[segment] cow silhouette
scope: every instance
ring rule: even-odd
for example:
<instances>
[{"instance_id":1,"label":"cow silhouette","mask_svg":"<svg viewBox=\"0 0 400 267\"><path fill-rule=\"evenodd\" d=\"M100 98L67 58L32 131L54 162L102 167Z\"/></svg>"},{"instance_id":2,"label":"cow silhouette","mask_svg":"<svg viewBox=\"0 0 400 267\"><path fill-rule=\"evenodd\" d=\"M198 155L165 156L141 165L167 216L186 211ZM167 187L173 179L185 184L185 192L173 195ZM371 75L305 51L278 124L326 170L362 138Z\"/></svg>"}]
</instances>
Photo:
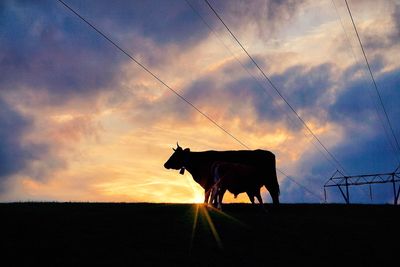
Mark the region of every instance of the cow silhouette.
<instances>
[{"instance_id":1,"label":"cow silhouette","mask_svg":"<svg viewBox=\"0 0 400 267\"><path fill-rule=\"evenodd\" d=\"M209 151L193 152L188 148L183 149L177 142L177 149L173 148L174 152L164 164L164 168L179 170L182 175L186 169L191 174L193 178L205 191L204 203L208 203L211 191L215 183L215 164L219 162L226 164L235 164L245 166L251 169L251 173L247 175L243 174L242 177L230 177L230 182L229 186L232 190L234 194L237 193L247 192L251 201L254 202L254 196L260 199L262 197L254 193L255 188L265 186L271 196L274 206L279 205L279 196L280 192L276 172L276 165L275 156L272 152L258 149L259 150L215 151ZM230 188L226 187L227 191ZM225 164L224 169L227 167Z\"/></svg>"}]
</instances>

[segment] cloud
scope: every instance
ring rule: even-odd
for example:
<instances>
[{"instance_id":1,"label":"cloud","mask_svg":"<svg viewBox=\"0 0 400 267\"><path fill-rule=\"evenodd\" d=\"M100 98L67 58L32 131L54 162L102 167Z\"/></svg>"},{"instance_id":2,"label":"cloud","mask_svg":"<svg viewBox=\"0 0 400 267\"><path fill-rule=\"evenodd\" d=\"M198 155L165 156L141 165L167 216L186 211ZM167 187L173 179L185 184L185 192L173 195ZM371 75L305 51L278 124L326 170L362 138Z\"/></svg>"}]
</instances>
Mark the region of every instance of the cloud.
<instances>
[{"instance_id":1,"label":"cloud","mask_svg":"<svg viewBox=\"0 0 400 267\"><path fill-rule=\"evenodd\" d=\"M332 120L339 122L345 123L350 126L353 123L367 123L374 119L374 111L371 107L371 88L368 88L370 84L366 84L365 80L357 80L349 84L347 88L337 95L337 99L329 108L329 115Z\"/></svg>"},{"instance_id":2,"label":"cloud","mask_svg":"<svg viewBox=\"0 0 400 267\"><path fill-rule=\"evenodd\" d=\"M258 1L246 2L248 1L236 0L238 1L220 2L216 2L210 1L211 3L227 24L234 32L239 32L243 33L246 29L255 28L255 36L267 39L273 37L280 30L294 19L297 12L304 4L307 1L280 0Z\"/></svg>"},{"instance_id":3,"label":"cloud","mask_svg":"<svg viewBox=\"0 0 400 267\"><path fill-rule=\"evenodd\" d=\"M394 142L373 88L367 88L371 85L363 77L353 78L342 90L338 91L334 102L327 108L328 120L335 123L338 131L342 131L342 136L337 143L328 147L329 151L333 154L345 169L346 175L351 175L392 172L398 165L399 153L394 147ZM336 169L340 169L327 154L323 156L315 151L308 150L303 153L296 165L294 173L298 174L294 178L298 182L302 183L315 192L320 192L324 184ZM377 77L377 83L390 118L395 118L400 115L400 108L396 103L400 96L398 90L394 90L399 82L400 72L396 71L386 73ZM373 189L375 196L375 201L387 203L392 201L392 195L387 193L386 189L374 185ZM365 188L354 187L351 194L353 201L368 203L370 200ZM342 201L339 191L328 189L330 201ZM392 119L395 135L399 136L399 125ZM294 186L288 186L284 191L289 189L287 193L291 196L301 193L289 191ZM377 105L381 122L376 113L373 101ZM306 196L306 192L301 196L295 195L299 200ZM387 132L383 129L381 123L385 125ZM287 181L283 185L291 182ZM371 90L370 94L367 90Z\"/></svg>"},{"instance_id":4,"label":"cloud","mask_svg":"<svg viewBox=\"0 0 400 267\"><path fill-rule=\"evenodd\" d=\"M392 15L392 18L394 22L396 29L396 30L393 35L393 37L395 41L400 39L400 4L396 4Z\"/></svg>"},{"instance_id":5,"label":"cloud","mask_svg":"<svg viewBox=\"0 0 400 267\"><path fill-rule=\"evenodd\" d=\"M333 78L337 75L334 74L334 64L326 63L314 67L302 66L297 65L286 69L284 73L278 75L274 75L272 78L291 104L297 109L305 109L310 106L313 109L320 105L320 100L325 98L323 97L330 92L329 90L334 84Z\"/></svg>"},{"instance_id":6,"label":"cloud","mask_svg":"<svg viewBox=\"0 0 400 267\"><path fill-rule=\"evenodd\" d=\"M203 37L208 31L189 6L185 1L175 0L166 2L153 0L142 2L137 2L133 4L128 1L120 0L111 2L103 0L101 1L96 1L96 4L90 3L82 3L79 1L69 1L71 6L76 7L83 14L87 14L88 17L99 22L100 26L109 32L118 32L117 36L121 36L121 32L129 34L133 31L138 35L152 40L156 43L163 44L169 44L174 43L183 47L189 46L198 39Z\"/></svg>"},{"instance_id":7,"label":"cloud","mask_svg":"<svg viewBox=\"0 0 400 267\"><path fill-rule=\"evenodd\" d=\"M399 4L395 1L387 1L373 2L369 3L376 13L377 14L382 14L382 12L388 13L388 16L377 16L372 19L362 19L362 8L368 5L362 1L360 2L355 2L355 7L352 11L356 26L362 42L367 54L371 55L372 54L380 49L388 49L393 46L397 45L399 38Z\"/></svg>"},{"instance_id":8,"label":"cloud","mask_svg":"<svg viewBox=\"0 0 400 267\"><path fill-rule=\"evenodd\" d=\"M222 121L251 116L256 118L259 123L266 122L272 124L282 124L287 128L292 129L297 131L302 125L297 123L297 119L292 112L266 81L260 80L247 76L242 73L239 75L231 75L234 73L240 73L242 70L240 65L233 68L230 64L226 67L230 70L225 72L225 67L222 66L218 76L209 75L201 78L186 88L184 96L197 105L207 110L211 110L213 117ZM304 112L313 113L317 109L323 109L332 88L335 84L333 78L337 76L335 68L332 64L321 64L321 65L310 67L303 65L299 65L289 68L283 73L272 76L271 79L295 110ZM227 73L221 76L221 72Z\"/></svg>"},{"instance_id":9,"label":"cloud","mask_svg":"<svg viewBox=\"0 0 400 267\"><path fill-rule=\"evenodd\" d=\"M348 81L347 86L337 94L335 102L329 107L329 115L332 120L339 122L345 122L347 126L354 125L371 125L373 130L374 129L378 128L378 116L374 107L378 108L378 112L383 112L378 94L373 86L372 81L361 76L360 78ZM395 118L398 114L399 110L397 105L395 102L398 97L398 90L394 90L399 82L399 69L382 74L375 78L382 100L388 112L389 116ZM378 115L384 119L383 114ZM349 75L346 71L344 75L348 76Z\"/></svg>"},{"instance_id":10,"label":"cloud","mask_svg":"<svg viewBox=\"0 0 400 267\"><path fill-rule=\"evenodd\" d=\"M47 147L42 144L34 144L24 141L25 134L32 129L32 122L30 118L24 116L10 106L4 100L0 98L0 175L0 179L4 179L24 170L31 161L39 158L39 157L47 152Z\"/></svg>"},{"instance_id":11,"label":"cloud","mask_svg":"<svg viewBox=\"0 0 400 267\"><path fill-rule=\"evenodd\" d=\"M3 91L11 91L21 88L29 88L38 91L44 91L48 93L52 104L56 101L61 103L74 96L89 97L94 93L109 86L117 74L120 62L123 58L95 33L91 31L79 21L63 10L57 2L43 3L39 6L18 2L6 2L7 16L3 17L2 28L2 39L6 41L1 43L0 64L3 74L0 80L0 85Z\"/></svg>"},{"instance_id":12,"label":"cloud","mask_svg":"<svg viewBox=\"0 0 400 267\"><path fill-rule=\"evenodd\" d=\"M297 183L297 177L291 177L291 179L285 179L281 182L280 186L281 190L281 202L286 203L320 203L324 201L324 197L321 193L321 187L315 186L310 187L310 183L308 183L304 187L304 181L301 182L302 186Z\"/></svg>"}]
</instances>

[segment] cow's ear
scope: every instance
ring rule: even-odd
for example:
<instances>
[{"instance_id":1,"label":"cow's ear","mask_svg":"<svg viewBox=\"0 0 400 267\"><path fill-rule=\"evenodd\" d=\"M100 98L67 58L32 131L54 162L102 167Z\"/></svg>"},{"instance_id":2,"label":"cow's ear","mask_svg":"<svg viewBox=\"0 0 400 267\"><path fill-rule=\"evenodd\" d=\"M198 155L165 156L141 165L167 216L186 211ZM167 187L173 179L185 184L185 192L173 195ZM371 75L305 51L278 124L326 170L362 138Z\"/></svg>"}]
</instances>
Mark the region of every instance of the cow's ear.
<instances>
[{"instance_id":1,"label":"cow's ear","mask_svg":"<svg viewBox=\"0 0 400 267\"><path fill-rule=\"evenodd\" d=\"M183 150L186 152L190 152L190 150L191 149L187 148Z\"/></svg>"}]
</instances>

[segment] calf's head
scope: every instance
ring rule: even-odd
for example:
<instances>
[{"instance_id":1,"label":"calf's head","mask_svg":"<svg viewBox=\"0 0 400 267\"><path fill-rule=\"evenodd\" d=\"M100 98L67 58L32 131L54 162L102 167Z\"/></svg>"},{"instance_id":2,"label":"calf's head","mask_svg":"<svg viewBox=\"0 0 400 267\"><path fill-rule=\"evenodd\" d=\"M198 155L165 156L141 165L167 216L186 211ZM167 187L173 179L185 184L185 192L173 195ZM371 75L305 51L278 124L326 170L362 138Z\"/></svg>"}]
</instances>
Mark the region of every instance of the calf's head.
<instances>
[{"instance_id":1,"label":"calf's head","mask_svg":"<svg viewBox=\"0 0 400 267\"><path fill-rule=\"evenodd\" d=\"M190 150L189 148L183 149L177 143L177 147L175 150L173 147L174 152L164 165L165 168L168 169L172 169L181 170L180 173L183 174L184 172L185 165L187 164L188 156Z\"/></svg>"}]
</instances>

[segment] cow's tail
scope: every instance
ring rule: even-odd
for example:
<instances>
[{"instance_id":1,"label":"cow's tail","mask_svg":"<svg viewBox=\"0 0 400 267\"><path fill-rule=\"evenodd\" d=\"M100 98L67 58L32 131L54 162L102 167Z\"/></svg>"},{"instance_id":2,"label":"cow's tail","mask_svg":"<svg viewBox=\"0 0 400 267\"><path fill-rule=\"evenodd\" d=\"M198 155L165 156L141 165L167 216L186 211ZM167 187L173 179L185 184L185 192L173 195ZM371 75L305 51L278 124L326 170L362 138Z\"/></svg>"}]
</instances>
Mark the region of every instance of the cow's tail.
<instances>
[{"instance_id":1,"label":"cow's tail","mask_svg":"<svg viewBox=\"0 0 400 267\"><path fill-rule=\"evenodd\" d=\"M274 205L279 205L280 188L277 175L276 168L276 164L275 155L273 155L272 160L272 165L270 169L270 173L269 177L271 178L270 184L271 188L269 189L273 202Z\"/></svg>"},{"instance_id":2,"label":"cow's tail","mask_svg":"<svg viewBox=\"0 0 400 267\"><path fill-rule=\"evenodd\" d=\"M275 168L272 172L274 173L271 174L273 178L274 187L277 192L278 196L280 196L280 188L277 176L276 170Z\"/></svg>"},{"instance_id":3,"label":"cow's tail","mask_svg":"<svg viewBox=\"0 0 400 267\"><path fill-rule=\"evenodd\" d=\"M276 184L278 192L278 196L280 196L280 188L277 176L276 171L277 170L274 171L275 175L276 179L275 177L276 182L277 186Z\"/></svg>"}]
</instances>

